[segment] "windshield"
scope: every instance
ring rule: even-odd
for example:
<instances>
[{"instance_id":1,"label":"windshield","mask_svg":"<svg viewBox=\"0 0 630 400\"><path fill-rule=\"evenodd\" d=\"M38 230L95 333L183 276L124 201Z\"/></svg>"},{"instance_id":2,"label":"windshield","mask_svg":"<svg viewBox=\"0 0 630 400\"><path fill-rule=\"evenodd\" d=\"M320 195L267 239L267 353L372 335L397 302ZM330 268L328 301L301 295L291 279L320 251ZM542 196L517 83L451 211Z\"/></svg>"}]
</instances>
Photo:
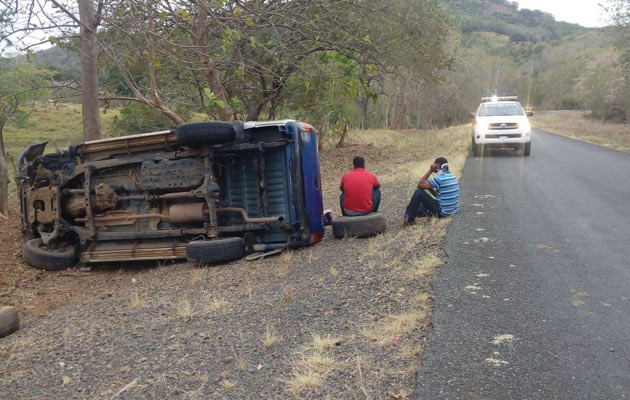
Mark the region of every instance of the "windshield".
<instances>
[{"instance_id":1,"label":"windshield","mask_svg":"<svg viewBox=\"0 0 630 400\"><path fill-rule=\"evenodd\" d=\"M515 103L486 103L481 105L478 116L520 116L525 115L520 105Z\"/></svg>"}]
</instances>

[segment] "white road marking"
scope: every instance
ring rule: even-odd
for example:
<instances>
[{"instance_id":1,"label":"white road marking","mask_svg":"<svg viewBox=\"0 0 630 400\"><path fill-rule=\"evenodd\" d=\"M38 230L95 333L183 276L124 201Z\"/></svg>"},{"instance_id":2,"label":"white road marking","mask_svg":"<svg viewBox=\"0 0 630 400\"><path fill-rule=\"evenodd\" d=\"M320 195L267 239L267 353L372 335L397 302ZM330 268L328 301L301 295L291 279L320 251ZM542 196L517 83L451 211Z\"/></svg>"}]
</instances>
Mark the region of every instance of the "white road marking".
<instances>
[{"instance_id":1,"label":"white road marking","mask_svg":"<svg viewBox=\"0 0 630 400\"><path fill-rule=\"evenodd\" d=\"M498 367L502 366L510 364L509 363L509 362L502 360L494 358L486 358L485 361L493 365L494 366Z\"/></svg>"},{"instance_id":2,"label":"white road marking","mask_svg":"<svg viewBox=\"0 0 630 400\"><path fill-rule=\"evenodd\" d=\"M498 346L504 343L505 342L509 343L513 341L515 337L511 334L500 334L502 335L498 335L494 336L492 343Z\"/></svg>"}]
</instances>

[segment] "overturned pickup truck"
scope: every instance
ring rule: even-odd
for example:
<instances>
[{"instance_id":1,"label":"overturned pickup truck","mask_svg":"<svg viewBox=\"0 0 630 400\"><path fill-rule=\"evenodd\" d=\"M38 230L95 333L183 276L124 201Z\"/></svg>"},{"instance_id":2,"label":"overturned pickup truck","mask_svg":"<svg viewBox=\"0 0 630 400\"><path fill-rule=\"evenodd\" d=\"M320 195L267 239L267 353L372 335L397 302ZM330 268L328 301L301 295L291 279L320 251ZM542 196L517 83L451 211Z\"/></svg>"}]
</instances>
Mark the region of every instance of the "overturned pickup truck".
<instances>
[{"instance_id":1,"label":"overturned pickup truck","mask_svg":"<svg viewBox=\"0 0 630 400\"><path fill-rule=\"evenodd\" d=\"M207 122L184 124L173 130L86 142L53 154L44 154L46 142L24 148L18 159L19 173L17 179L20 198L23 229L27 238L23 251L23 259L34 267L46 269L65 269L80 261L86 263L187 258L194 261L212 263L236 260L246 253L282 247L298 247L316 243L322 239L324 230L320 172L315 128L307 124L291 120L235 123Z\"/></svg>"}]
</instances>

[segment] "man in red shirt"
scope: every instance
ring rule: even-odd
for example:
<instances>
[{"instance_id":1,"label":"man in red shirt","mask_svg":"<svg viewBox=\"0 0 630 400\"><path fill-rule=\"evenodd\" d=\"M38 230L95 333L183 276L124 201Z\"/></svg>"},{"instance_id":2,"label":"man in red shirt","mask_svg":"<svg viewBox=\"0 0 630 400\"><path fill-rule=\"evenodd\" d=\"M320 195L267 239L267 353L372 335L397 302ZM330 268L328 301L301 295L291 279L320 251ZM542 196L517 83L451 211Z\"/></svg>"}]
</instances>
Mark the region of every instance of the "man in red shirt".
<instances>
[{"instance_id":1,"label":"man in red shirt","mask_svg":"<svg viewBox=\"0 0 630 400\"><path fill-rule=\"evenodd\" d=\"M358 156L353 159L354 169L346 173L342 178L340 185L340 189L342 193L340 197L340 204L343 216L356 216L368 214L372 212L377 212L380 204L381 194L379 189L381 186L376 176L370 172L365 170L365 161L362 157Z\"/></svg>"}]
</instances>

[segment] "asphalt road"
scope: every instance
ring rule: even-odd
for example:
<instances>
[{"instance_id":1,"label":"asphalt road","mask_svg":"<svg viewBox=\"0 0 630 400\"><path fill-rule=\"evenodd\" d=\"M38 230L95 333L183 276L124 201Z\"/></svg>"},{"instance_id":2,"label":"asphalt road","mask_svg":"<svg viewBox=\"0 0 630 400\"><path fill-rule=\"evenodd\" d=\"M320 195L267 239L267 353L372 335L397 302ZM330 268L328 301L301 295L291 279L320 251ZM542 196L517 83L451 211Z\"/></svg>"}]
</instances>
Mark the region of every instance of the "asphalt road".
<instances>
[{"instance_id":1,"label":"asphalt road","mask_svg":"<svg viewBox=\"0 0 630 400\"><path fill-rule=\"evenodd\" d=\"M426 347L415 393L417 399L630 399L630 155L547 133L536 131L530 157L526 158L498 150L483 158L469 158L461 180L462 210L450 226L446 244L448 263L434 282L436 294L433 331Z\"/></svg>"}]
</instances>

